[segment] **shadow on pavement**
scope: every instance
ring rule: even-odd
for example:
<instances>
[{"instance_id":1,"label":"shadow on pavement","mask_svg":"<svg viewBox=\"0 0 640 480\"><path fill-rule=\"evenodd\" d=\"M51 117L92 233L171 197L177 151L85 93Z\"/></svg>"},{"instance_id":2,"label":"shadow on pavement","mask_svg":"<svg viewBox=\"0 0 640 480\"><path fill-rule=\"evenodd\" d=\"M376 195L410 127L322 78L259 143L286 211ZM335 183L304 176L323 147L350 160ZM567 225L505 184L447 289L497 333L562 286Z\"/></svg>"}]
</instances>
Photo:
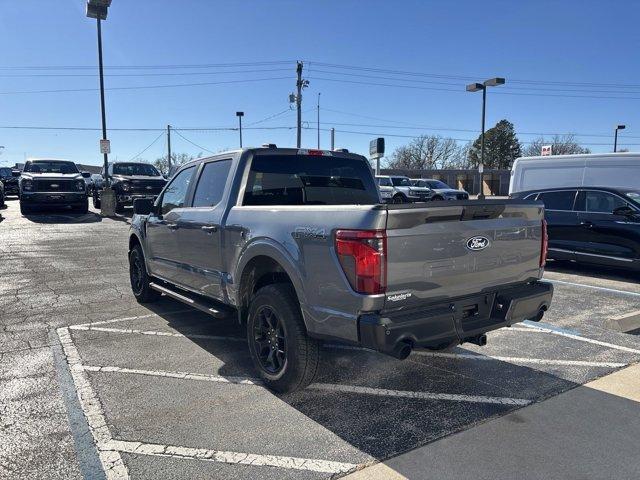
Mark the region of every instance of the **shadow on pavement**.
<instances>
[{"instance_id":1,"label":"shadow on pavement","mask_svg":"<svg viewBox=\"0 0 640 480\"><path fill-rule=\"evenodd\" d=\"M321 425L360 451L380 460L386 459L462 430L489 418L502 415L520 407L509 403L416 398L383 393L376 395L359 392L310 388L290 394L277 395L281 400L315 422ZM574 388L579 384L545 372L500 361L464 363L421 356L401 361L371 351L338 349L325 344L316 382L348 387L353 386L400 392L420 392L527 399L535 402ZM166 321L168 326L186 336L191 334L246 338L246 329L234 319L217 320L197 310L171 314L185 306L173 301L163 299L147 307ZM216 374L229 377L238 376L257 377L245 342L229 342L192 337L188 339L208 353L222 364ZM297 428L290 425L284 425L277 428ZM282 422L281 418L273 418L273 422Z\"/></svg>"}]
</instances>

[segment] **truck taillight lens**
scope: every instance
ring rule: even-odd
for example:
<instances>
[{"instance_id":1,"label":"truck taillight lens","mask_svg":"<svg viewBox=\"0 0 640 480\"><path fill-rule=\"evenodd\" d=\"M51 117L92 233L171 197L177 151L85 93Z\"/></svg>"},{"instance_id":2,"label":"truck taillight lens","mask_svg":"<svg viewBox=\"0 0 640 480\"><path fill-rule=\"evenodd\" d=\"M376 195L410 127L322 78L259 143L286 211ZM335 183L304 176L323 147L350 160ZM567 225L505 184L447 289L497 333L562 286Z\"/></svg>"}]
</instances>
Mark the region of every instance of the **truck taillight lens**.
<instances>
[{"instance_id":1,"label":"truck taillight lens","mask_svg":"<svg viewBox=\"0 0 640 480\"><path fill-rule=\"evenodd\" d=\"M371 295L384 293L386 289L386 232L382 230L337 230L335 238L335 246L339 261L352 288L358 293Z\"/></svg>"},{"instance_id":2,"label":"truck taillight lens","mask_svg":"<svg viewBox=\"0 0 640 480\"><path fill-rule=\"evenodd\" d=\"M543 219L541 225L541 244L540 263L540 267L544 267L546 263L548 251L548 238L547 225L547 221Z\"/></svg>"}]
</instances>

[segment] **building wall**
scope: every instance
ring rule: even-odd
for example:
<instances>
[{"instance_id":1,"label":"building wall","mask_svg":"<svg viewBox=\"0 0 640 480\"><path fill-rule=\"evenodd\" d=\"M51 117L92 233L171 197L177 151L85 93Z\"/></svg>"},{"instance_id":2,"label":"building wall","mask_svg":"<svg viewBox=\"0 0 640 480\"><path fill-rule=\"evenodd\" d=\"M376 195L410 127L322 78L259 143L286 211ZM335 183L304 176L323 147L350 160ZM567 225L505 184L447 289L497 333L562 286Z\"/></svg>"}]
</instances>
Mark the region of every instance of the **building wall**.
<instances>
[{"instance_id":1,"label":"building wall","mask_svg":"<svg viewBox=\"0 0 640 480\"><path fill-rule=\"evenodd\" d=\"M453 188L462 189L473 195L479 194L480 188L480 176L477 170L473 169L463 170L415 170L393 169L381 169L381 175L403 175L412 178L429 178L441 180ZM484 195L493 195L504 196L508 195L510 176L510 170L485 170L483 175Z\"/></svg>"}]
</instances>

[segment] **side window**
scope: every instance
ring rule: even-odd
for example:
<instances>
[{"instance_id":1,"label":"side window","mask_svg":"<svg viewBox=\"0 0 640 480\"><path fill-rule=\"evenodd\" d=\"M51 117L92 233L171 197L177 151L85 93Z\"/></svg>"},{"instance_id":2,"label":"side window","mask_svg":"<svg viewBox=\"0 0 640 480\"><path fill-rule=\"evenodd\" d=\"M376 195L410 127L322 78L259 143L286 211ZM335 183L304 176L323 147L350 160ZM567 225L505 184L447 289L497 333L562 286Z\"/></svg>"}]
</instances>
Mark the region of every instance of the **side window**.
<instances>
[{"instance_id":1,"label":"side window","mask_svg":"<svg viewBox=\"0 0 640 480\"><path fill-rule=\"evenodd\" d=\"M615 208L621 207L628 204L620 198L607 192L597 191L586 191L585 193L585 202L586 206L585 210L588 212L597 213L612 213Z\"/></svg>"},{"instance_id":2,"label":"side window","mask_svg":"<svg viewBox=\"0 0 640 480\"><path fill-rule=\"evenodd\" d=\"M172 181L165 190L161 202L161 212L164 216L173 209L183 207L186 196L192 176L195 168L192 166L180 172Z\"/></svg>"},{"instance_id":3,"label":"side window","mask_svg":"<svg viewBox=\"0 0 640 480\"><path fill-rule=\"evenodd\" d=\"M193 203L193 207L211 207L217 205L220 201L222 197L231 165L231 160L210 162L205 164L201 175L196 187Z\"/></svg>"},{"instance_id":4,"label":"side window","mask_svg":"<svg viewBox=\"0 0 640 480\"><path fill-rule=\"evenodd\" d=\"M547 210L553 210L570 211L573 209L573 205L576 194L576 190L572 190L570 191L562 191L544 192L539 195L538 200L542 200Z\"/></svg>"}]
</instances>

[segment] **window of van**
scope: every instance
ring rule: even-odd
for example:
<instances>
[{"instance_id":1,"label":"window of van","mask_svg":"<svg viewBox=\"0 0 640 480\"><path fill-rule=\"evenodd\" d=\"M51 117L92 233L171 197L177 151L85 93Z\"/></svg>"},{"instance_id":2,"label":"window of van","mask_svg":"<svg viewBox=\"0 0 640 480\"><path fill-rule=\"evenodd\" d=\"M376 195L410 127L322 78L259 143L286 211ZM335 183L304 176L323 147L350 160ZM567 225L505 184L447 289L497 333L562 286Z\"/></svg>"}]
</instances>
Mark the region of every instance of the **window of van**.
<instances>
[{"instance_id":1,"label":"window of van","mask_svg":"<svg viewBox=\"0 0 640 480\"><path fill-rule=\"evenodd\" d=\"M567 190L565 191L560 191L544 192L539 195L538 200L542 200L547 210L571 211L573 209L573 205L577 190Z\"/></svg>"}]
</instances>

